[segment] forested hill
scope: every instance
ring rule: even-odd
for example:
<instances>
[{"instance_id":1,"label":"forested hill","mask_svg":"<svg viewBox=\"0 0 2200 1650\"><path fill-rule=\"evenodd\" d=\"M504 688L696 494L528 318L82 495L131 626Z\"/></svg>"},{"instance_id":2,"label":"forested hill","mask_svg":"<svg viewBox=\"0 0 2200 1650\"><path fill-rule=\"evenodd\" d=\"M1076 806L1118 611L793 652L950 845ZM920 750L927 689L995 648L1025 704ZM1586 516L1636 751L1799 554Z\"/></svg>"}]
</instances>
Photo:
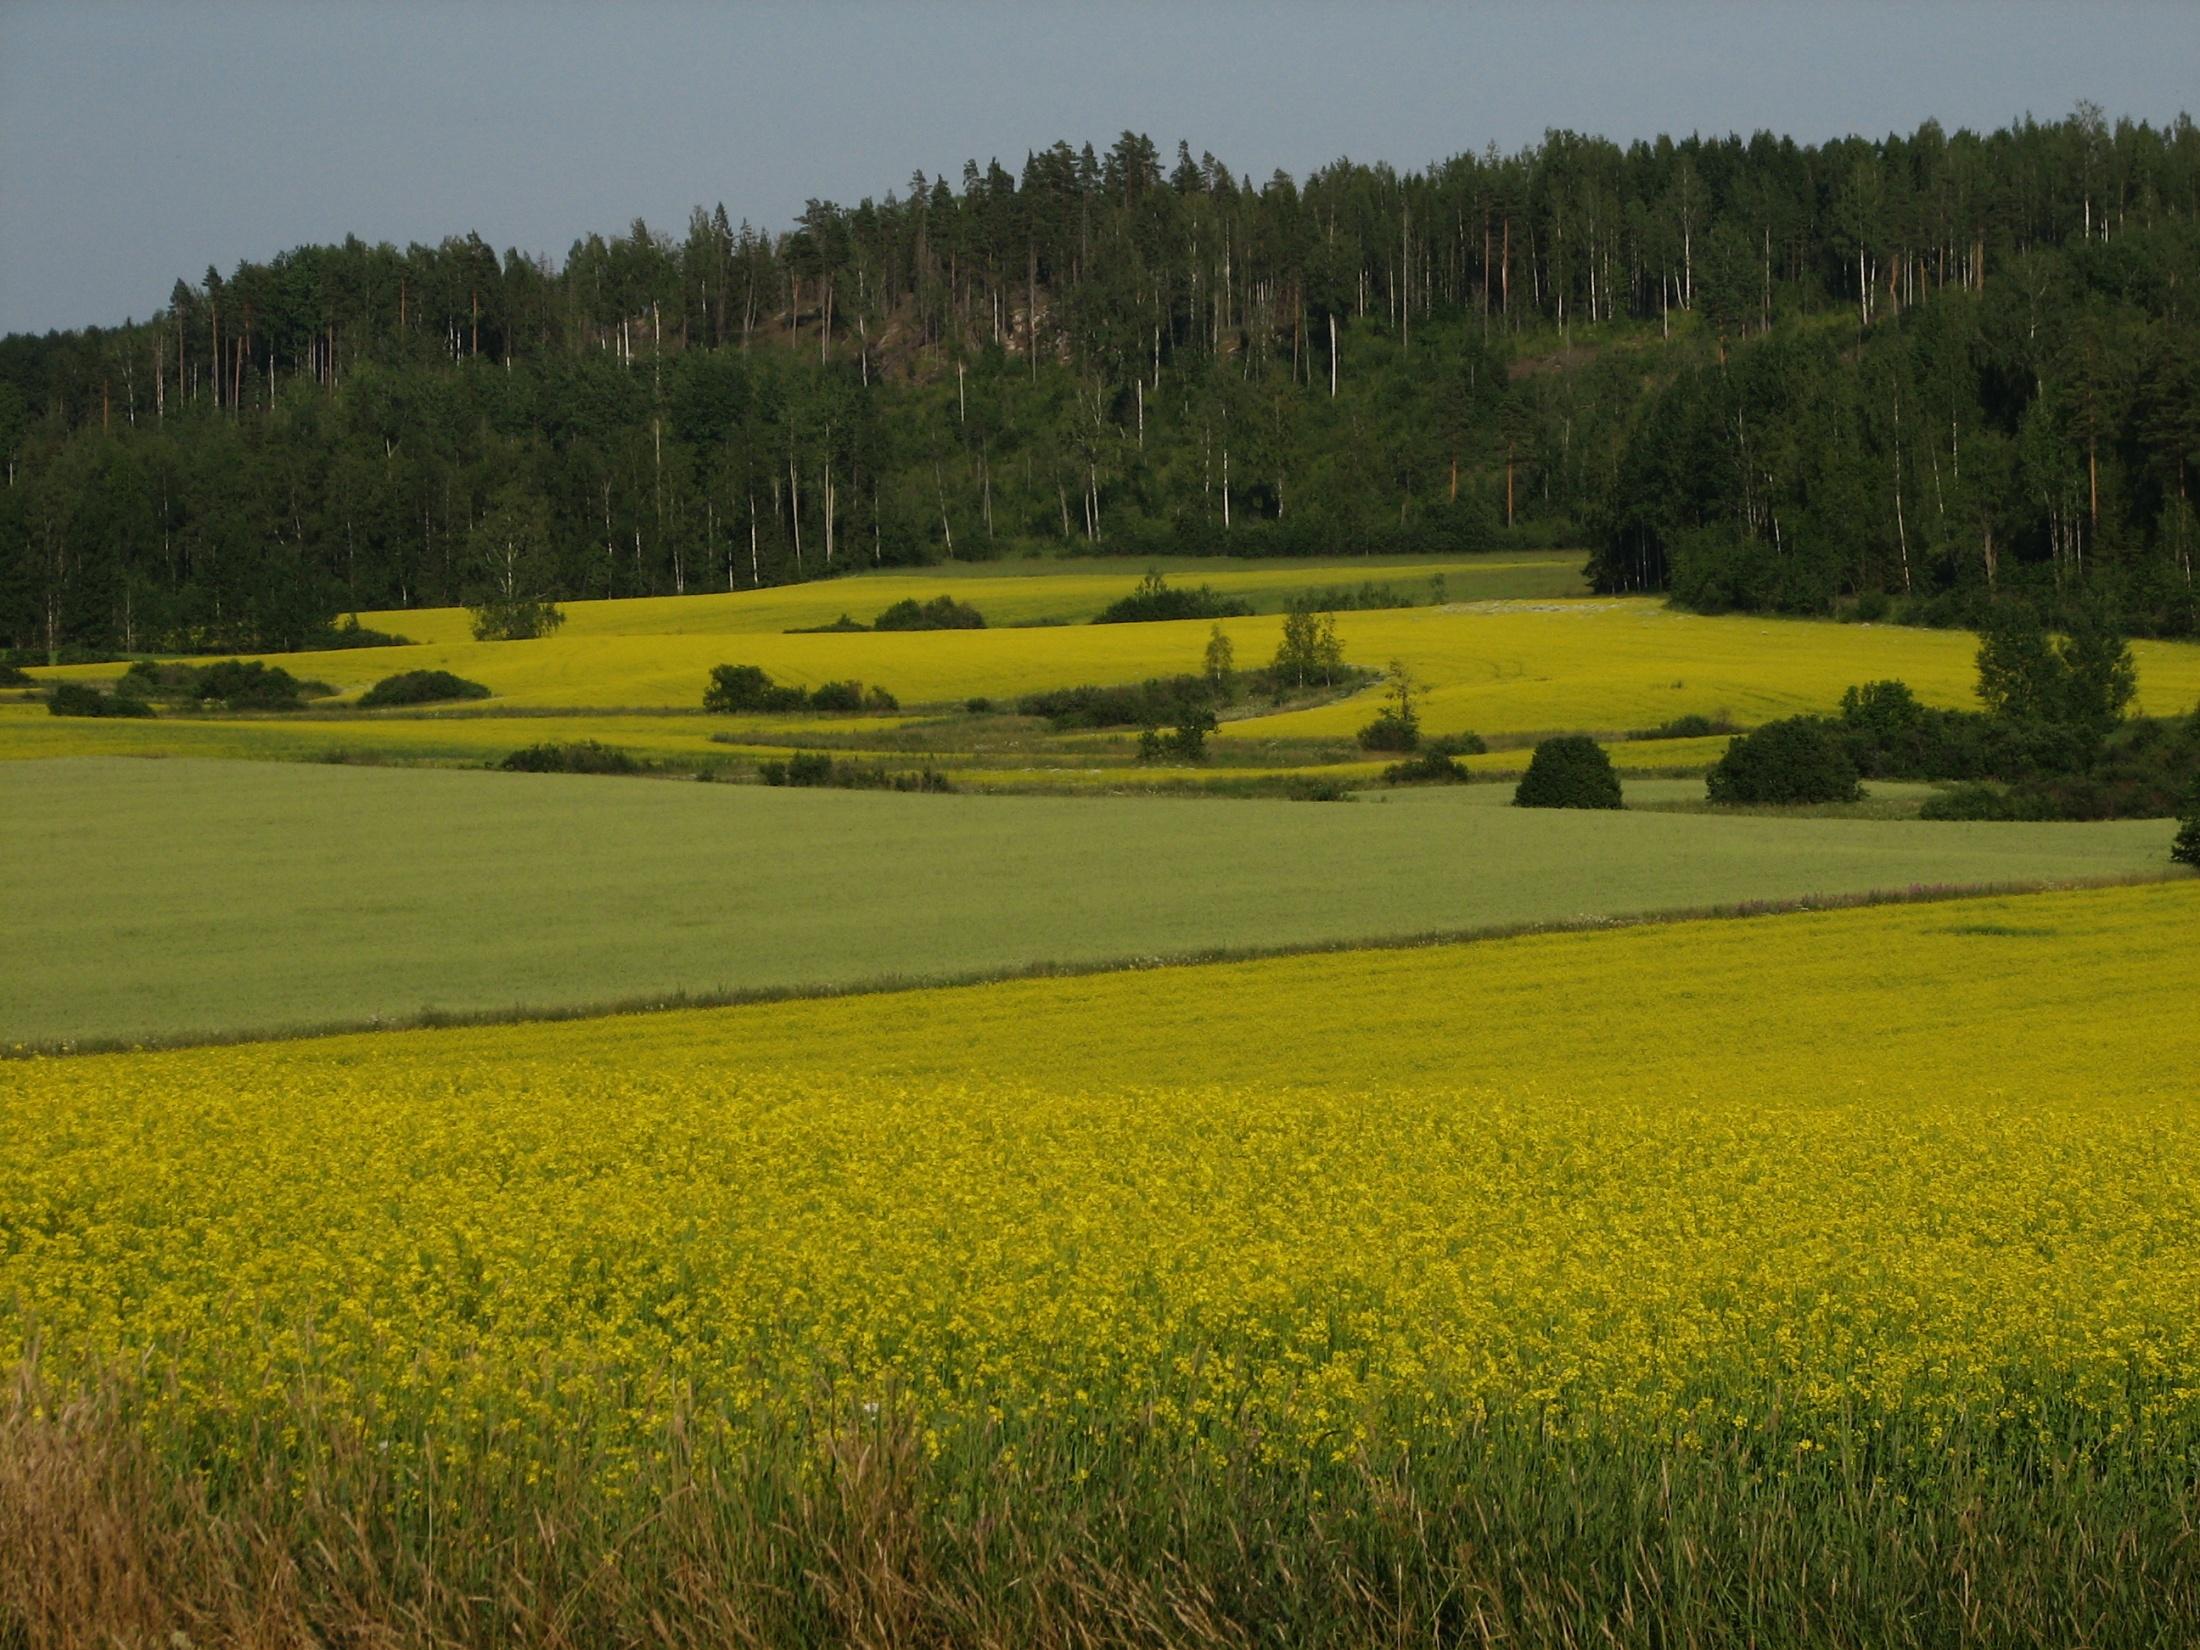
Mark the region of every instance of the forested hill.
<instances>
[{"instance_id":1,"label":"forested hill","mask_svg":"<svg viewBox=\"0 0 2200 1650\"><path fill-rule=\"evenodd\" d=\"M680 238L644 226L575 243L559 267L467 237L403 249L348 240L181 282L147 322L0 342L0 641L29 650L277 647L310 638L342 611L506 594L575 597L718 589L891 564L1067 545L1106 553L1450 550L1508 542L1588 543L1605 589L1669 590L1691 604L1962 619L1991 594L2112 603L2136 629L2181 635L2195 629L2193 480L2200 452L2200 131L2115 123L2085 108L2057 123L1805 146L1772 136L1617 144L1561 132L1518 154L1463 155L1416 173L1341 161L1306 178L1248 179L1180 145L1172 165L1142 136L929 177L850 208L814 201L792 230L765 232L699 208Z\"/></svg>"}]
</instances>

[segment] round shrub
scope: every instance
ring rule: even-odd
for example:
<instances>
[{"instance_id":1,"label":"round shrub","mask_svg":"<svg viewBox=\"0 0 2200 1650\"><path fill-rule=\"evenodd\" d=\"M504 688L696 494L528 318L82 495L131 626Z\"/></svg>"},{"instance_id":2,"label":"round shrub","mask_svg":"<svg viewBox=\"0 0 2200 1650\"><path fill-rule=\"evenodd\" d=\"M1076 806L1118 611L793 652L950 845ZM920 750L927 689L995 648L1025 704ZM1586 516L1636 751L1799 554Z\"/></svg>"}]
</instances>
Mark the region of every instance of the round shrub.
<instances>
[{"instance_id":1,"label":"round shrub","mask_svg":"<svg viewBox=\"0 0 2200 1650\"><path fill-rule=\"evenodd\" d=\"M590 739L568 743L548 742L524 748L507 755L497 766L508 772L624 775L644 772L642 765L626 750Z\"/></svg>"},{"instance_id":2,"label":"round shrub","mask_svg":"<svg viewBox=\"0 0 2200 1650\"><path fill-rule=\"evenodd\" d=\"M491 694L487 686L441 670L413 670L383 678L361 696L358 703L361 708L378 708L486 698Z\"/></svg>"},{"instance_id":3,"label":"round shrub","mask_svg":"<svg viewBox=\"0 0 2200 1650\"><path fill-rule=\"evenodd\" d=\"M1709 801L1724 804L1801 805L1856 801L1861 796L1857 769L1846 743L1835 729L1817 718L1799 717L1769 723L1749 734L1736 737L1706 778Z\"/></svg>"},{"instance_id":4,"label":"round shrub","mask_svg":"<svg viewBox=\"0 0 2200 1650\"><path fill-rule=\"evenodd\" d=\"M1564 735L1544 740L1536 746L1527 772L1516 789L1514 805L1524 807L1606 809L1621 809L1624 805L1620 781L1607 753L1596 741L1584 735Z\"/></svg>"}]
</instances>

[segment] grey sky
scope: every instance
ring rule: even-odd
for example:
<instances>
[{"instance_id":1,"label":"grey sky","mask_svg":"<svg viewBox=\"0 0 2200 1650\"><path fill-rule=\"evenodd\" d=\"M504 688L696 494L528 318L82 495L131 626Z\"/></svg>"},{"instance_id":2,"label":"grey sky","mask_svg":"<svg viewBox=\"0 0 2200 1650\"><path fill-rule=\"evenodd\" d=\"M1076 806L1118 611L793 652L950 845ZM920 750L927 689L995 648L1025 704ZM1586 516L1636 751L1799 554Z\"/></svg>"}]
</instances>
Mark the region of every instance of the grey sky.
<instances>
[{"instance_id":1,"label":"grey sky","mask_svg":"<svg viewBox=\"0 0 2200 1650\"><path fill-rule=\"evenodd\" d=\"M2164 121L2200 100L2200 3L1829 4L1505 5L1207 3L736 6L637 0L616 7L458 0L435 6L386 1L0 0L0 332L118 321L159 307L175 279L348 233L402 244L477 228L491 243L561 256L587 230L621 230L635 215L677 232L696 202L781 228L811 195L848 201L995 154L1014 170L1030 148L1142 129L1169 155L1180 135L1256 178L1348 156L1412 166L1493 141L1510 149L1557 125L1615 137L1770 128L1807 140L1910 128L1928 115L1953 128L2059 116L2085 97L2118 114Z\"/></svg>"}]
</instances>

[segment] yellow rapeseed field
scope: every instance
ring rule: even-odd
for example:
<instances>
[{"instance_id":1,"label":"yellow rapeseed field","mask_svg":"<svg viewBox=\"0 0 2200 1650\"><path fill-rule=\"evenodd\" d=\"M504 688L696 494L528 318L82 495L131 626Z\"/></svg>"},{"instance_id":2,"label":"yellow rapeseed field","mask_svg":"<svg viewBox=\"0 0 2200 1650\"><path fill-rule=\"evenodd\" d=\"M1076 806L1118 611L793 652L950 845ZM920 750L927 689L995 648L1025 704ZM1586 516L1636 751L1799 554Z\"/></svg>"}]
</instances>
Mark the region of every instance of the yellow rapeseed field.
<instances>
[{"instance_id":1,"label":"yellow rapeseed field","mask_svg":"<svg viewBox=\"0 0 2200 1650\"><path fill-rule=\"evenodd\" d=\"M2190 1076L2200 1065L2200 885L2160 886L1734 921L595 1022L22 1063L0 1069L0 1325L61 1386L126 1369L152 1434L212 1474L344 1445L387 1458L397 1490L429 1509L458 1482L515 1482L580 1458L607 1497L662 1474L668 1454L816 1410L882 1405L915 1418L925 1448L1013 1451L1024 1429L1072 1428L1106 1446L1315 1464L1496 1417L1527 1418L1555 1437L1656 1436L1684 1450L1762 1434L1802 1450L1900 1425L1917 1449L1957 1424L2088 1447L2200 1451L2200 1127Z\"/></svg>"}]
</instances>

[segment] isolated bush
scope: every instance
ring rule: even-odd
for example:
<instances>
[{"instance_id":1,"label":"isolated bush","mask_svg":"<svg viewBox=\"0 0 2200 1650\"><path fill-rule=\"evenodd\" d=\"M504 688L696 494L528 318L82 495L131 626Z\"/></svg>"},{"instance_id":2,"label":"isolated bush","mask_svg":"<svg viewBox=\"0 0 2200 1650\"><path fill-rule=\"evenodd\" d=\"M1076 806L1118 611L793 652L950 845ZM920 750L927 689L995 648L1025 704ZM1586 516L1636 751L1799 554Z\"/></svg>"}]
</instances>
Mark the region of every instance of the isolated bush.
<instances>
[{"instance_id":1,"label":"isolated bush","mask_svg":"<svg viewBox=\"0 0 2200 1650\"><path fill-rule=\"evenodd\" d=\"M830 713L847 713L860 712L864 707L863 687L859 681L827 681L808 694L807 705L812 710Z\"/></svg>"},{"instance_id":2,"label":"isolated bush","mask_svg":"<svg viewBox=\"0 0 2200 1650\"><path fill-rule=\"evenodd\" d=\"M708 712L729 714L790 711L802 708L805 697L799 688L777 684L761 668L750 665L721 664L713 668L703 699L703 709Z\"/></svg>"},{"instance_id":3,"label":"isolated bush","mask_svg":"<svg viewBox=\"0 0 2200 1650\"><path fill-rule=\"evenodd\" d=\"M964 710L970 714L990 714L997 708L991 698L984 696L972 696L965 701Z\"/></svg>"},{"instance_id":4,"label":"isolated bush","mask_svg":"<svg viewBox=\"0 0 2200 1650\"><path fill-rule=\"evenodd\" d=\"M1621 783L1606 751L1594 740L1584 735L1561 735L1541 741L1534 750L1528 770L1515 790L1514 806L1548 808L1617 809L1624 807Z\"/></svg>"},{"instance_id":5,"label":"isolated bush","mask_svg":"<svg viewBox=\"0 0 2200 1650\"><path fill-rule=\"evenodd\" d=\"M1149 571L1132 594L1116 601L1095 617L1094 624L1195 619L1214 619L1249 615L1252 610L1247 603L1222 596L1205 584L1192 588L1170 587L1159 571Z\"/></svg>"},{"instance_id":6,"label":"isolated bush","mask_svg":"<svg viewBox=\"0 0 2200 1650\"><path fill-rule=\"evenodd\" d=\"M1362 749L1380 752L1402 752L1414 750L1420 740L1417 719L1401 715L1393 709L1386 708L1357 732L1356 739Z\"/></svg>"},{"instance_id":7,"label":"isolated bush","mask_svg":"<svg viewBox=\"0 0 2200 1650\"><path fill-rule=\"evenodd\" d=\"M104 694L87 684L76 682L58 682L49 691L46 702L50 715L110 718L148 718L154 715L153 709L141 700L129 696Z\"/></svg>"},{"instance_id":8,"label":"isolated bush","mask_svg":"<svg viewBox=\"0 0 2200 1650\"><path fill-rule=\"evenodd\" d=\"M1390 765L1381 776L1387 784L1441 783L1467 783L1472 777L1451 755L1434 749L1426 749L1406 761Z\"/></svg>"},{"instance_id":9,"label":"isolated bush","mask_svg":"<svg viewBox=\"0 0 2200 1650\"><path fill-rule=\"evenodd\" d=\"M863 696L864 709L873 712L892 712L900 710L900 703L897 697L881 686L874 684L866 689Z\"/></svg>"},{"instance_id":10,"label":"isolated bush","mask_svg":"<svg viewBox=\"0 0 2200 1650\"><path fill-rule=\"evenodd\" d=\"M1799 717L1775 721L1734 740L1706 778L1709 801L1722 804L1801 805L1856 801L1860 796L1857 767L1837 729L1817 718Z\"/></svg>"},{"instance_id":11,"label":"isolated bush","mask_svg":"<svg viewBox=\"0 0 2200 1650\"><path fill-rule=\"evenodd\" d=\"M643 772L643 766L627 751L591 739L568 743L546 742L515 751L498 763L501 770L511 772L625 775Z\"/></svg>"},{"instance_id":12,"label":"isolated bush","mask_svg":"<svg viewBox=\"0 0 2200 1650\"><path fill-rule=\"evenodd\" d=\"M474 639L482 641L511 641L541 638L552 634L564 623L565 615L560 607L548 600L518 598L486 601L468 608Z\"/></svg>"},{"instance_id":13,"label":"isolated bush","mask_svg":"<svg viewBox=\"0 0 2200 1650\"><path fill-rule=\"evenodd\" d=\"M439 670L413 670L383 678L361 696L357 704L362 708L378 708L486 698L491 692L485 685Z\"/></svg>"},{"instance_id":14,"label":"isolated bush","mask_svg":"<svg viewBox=\"0 0 2200 1650\"><path fill-rule=\"evenodd\" d=\"M986 621L978 609L942 594L930 602L920 604L913 599L906 599L891 606L876 617L873 628L879 631L907 631L986 628Z\"/></svg>"}]
</instances>

